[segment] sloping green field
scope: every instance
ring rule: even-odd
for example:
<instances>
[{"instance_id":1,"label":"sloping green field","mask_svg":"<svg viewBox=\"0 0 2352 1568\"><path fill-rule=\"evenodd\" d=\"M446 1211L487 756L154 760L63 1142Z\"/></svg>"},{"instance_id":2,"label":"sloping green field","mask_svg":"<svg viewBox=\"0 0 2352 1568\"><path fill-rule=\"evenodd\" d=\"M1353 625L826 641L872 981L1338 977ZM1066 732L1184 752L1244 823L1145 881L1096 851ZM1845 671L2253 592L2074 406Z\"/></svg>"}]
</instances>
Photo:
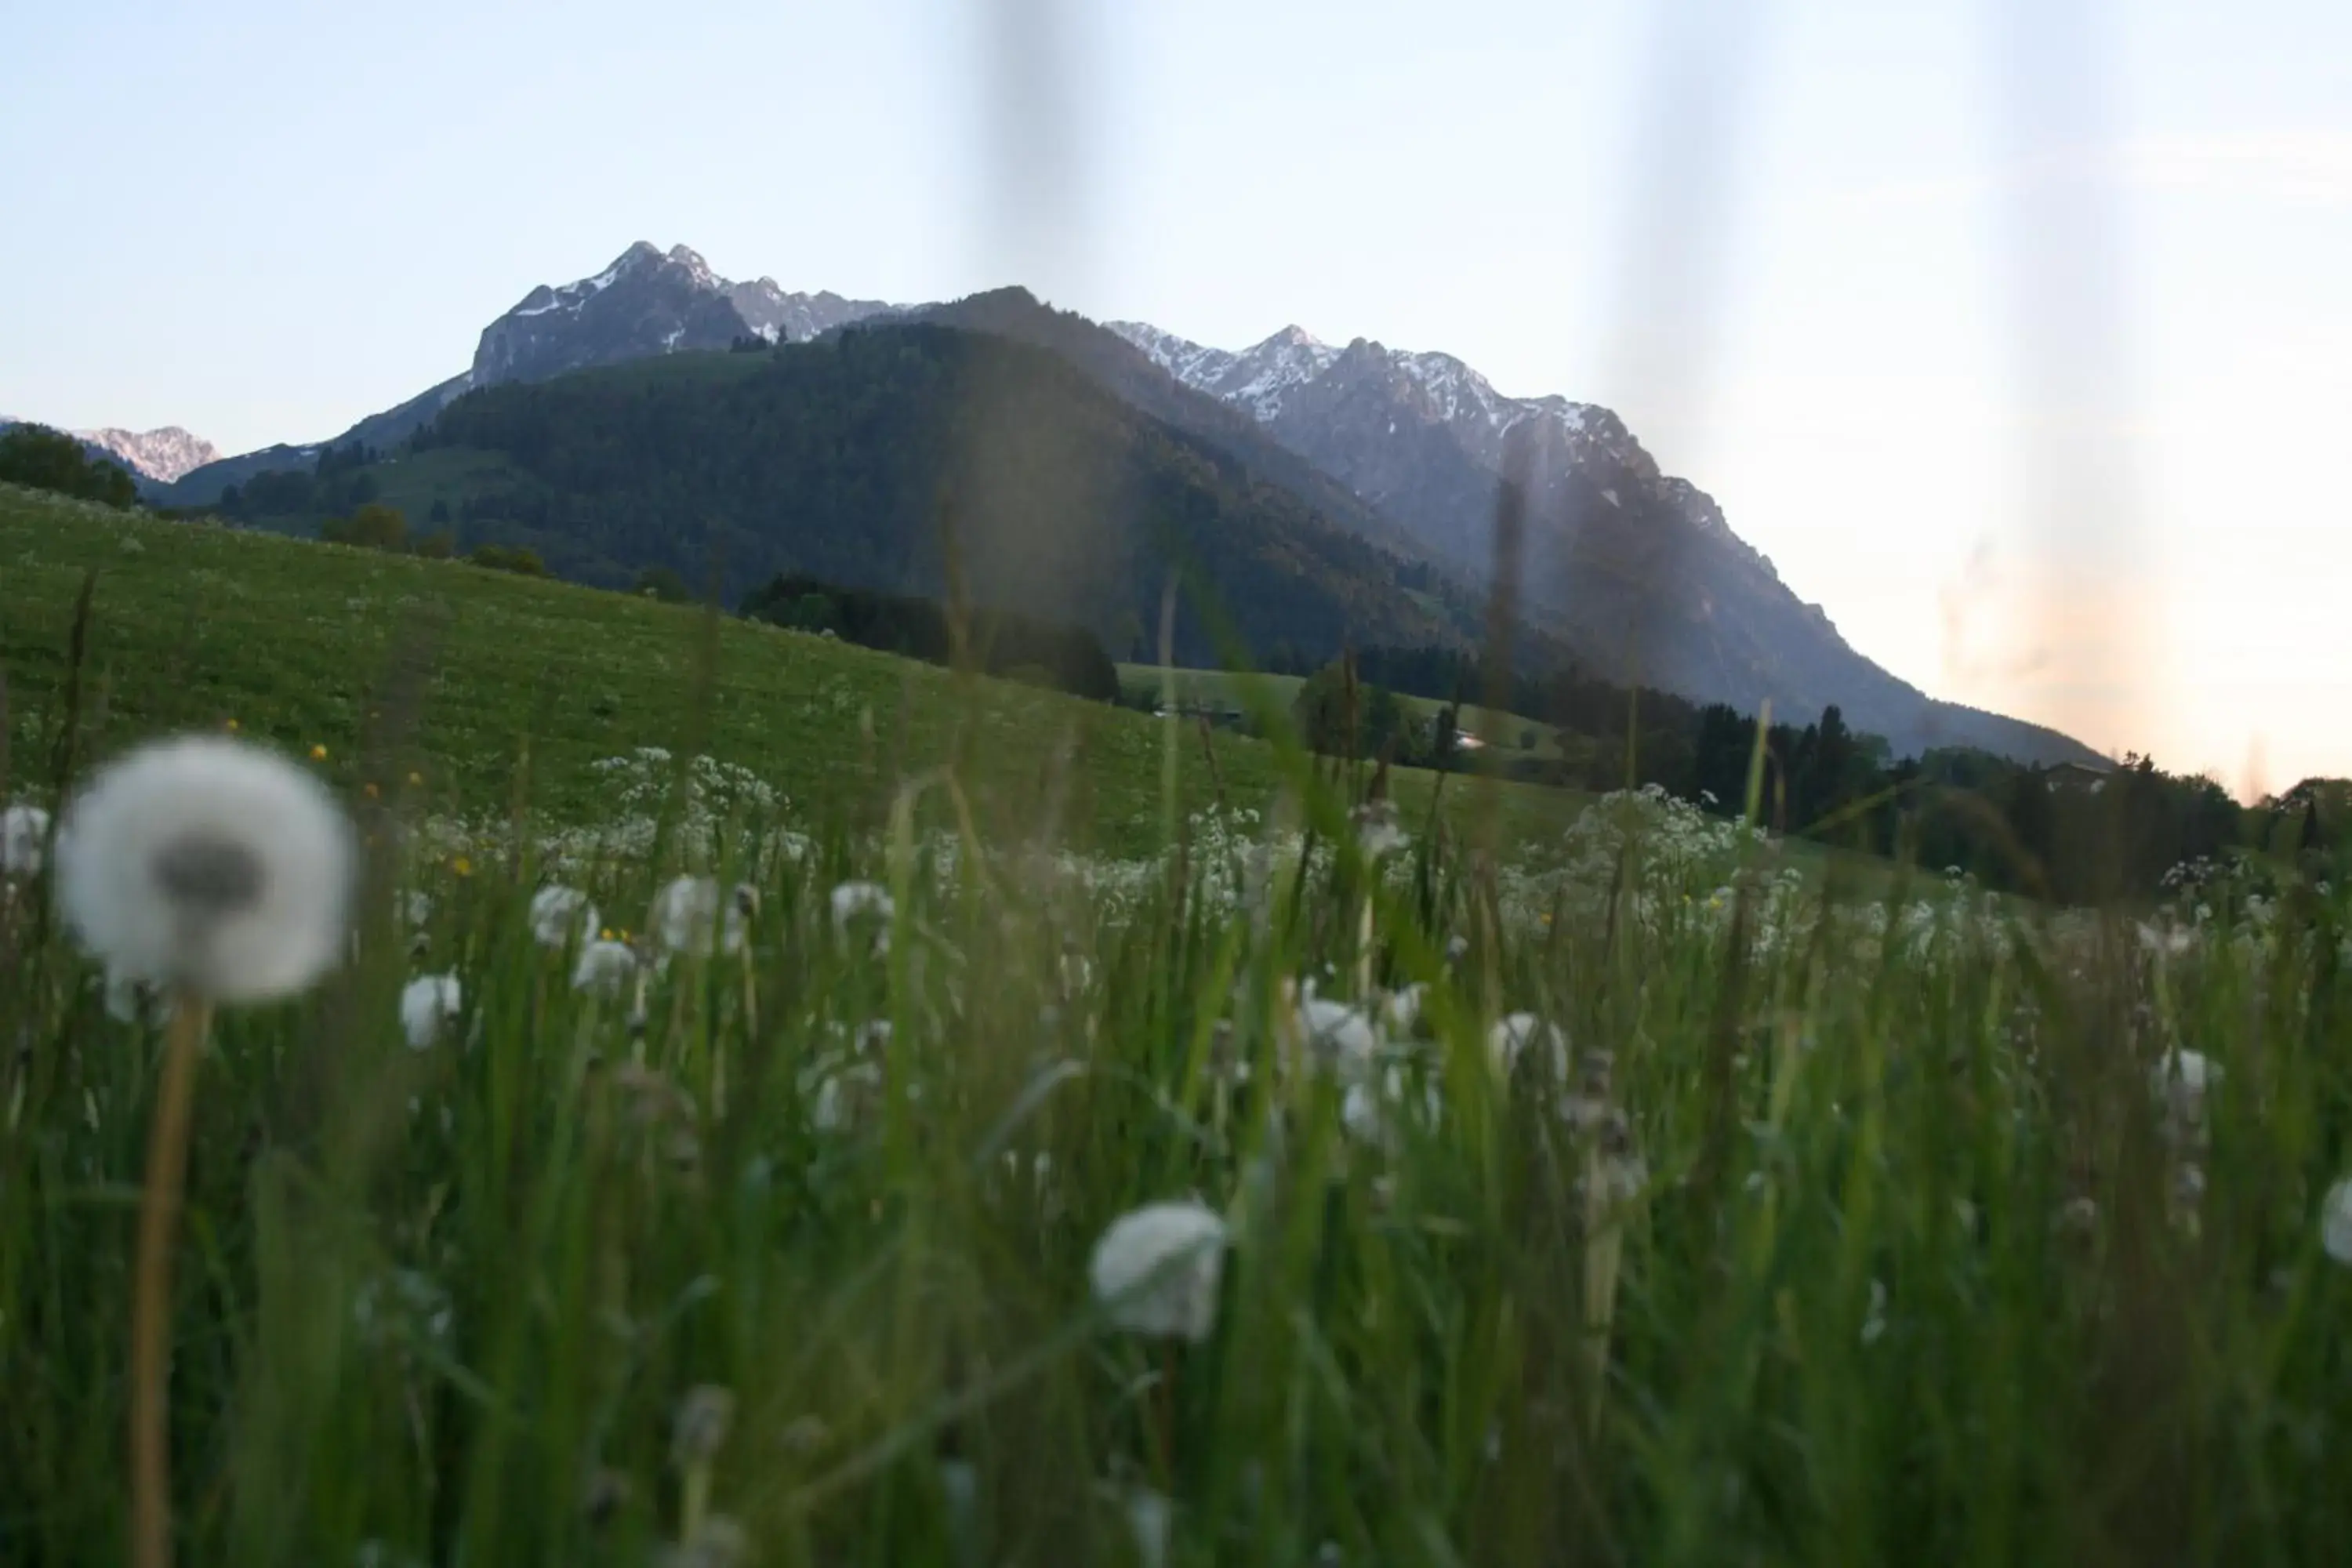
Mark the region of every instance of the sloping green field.
<instances>
[{"instance_id":1,"label":"sloping green field","mask_svg":"<svg viewBox=\"0 0 2352 1568\"><path fill-rule=\"evenodd\" d=\"M1150 716L983 679L688 607L437 562L121 513L0 486L0 668L8 681L7 731L15 777L41 777L52 767L78 597L87 574L95 573L81 700L85 752L104 752L161 729L237 727L304 752L323 745L328 767L349 787L405 788L413 773L431 808L477 818L508 814L520 786L533 809L569 821L602 812L595 762L646 744L703 752L756 771L811 816L871 805L876 784L956 759L966 790L999 832L1049 832L1097 852L1139 853L1158 839L1166 729ZM1273 748L1252 739L1178 731L1181 808L1265 803L1278 781ZM1555 833L1582 803L1568 792L1504 784L1498 790L1508 833ZM1402 773L1395 791L1410 816L1426 811L1437 775ZM1445 782L1450 816L1468 816L1471 791L1457 778Z\"/></svg>"}]
</instances>

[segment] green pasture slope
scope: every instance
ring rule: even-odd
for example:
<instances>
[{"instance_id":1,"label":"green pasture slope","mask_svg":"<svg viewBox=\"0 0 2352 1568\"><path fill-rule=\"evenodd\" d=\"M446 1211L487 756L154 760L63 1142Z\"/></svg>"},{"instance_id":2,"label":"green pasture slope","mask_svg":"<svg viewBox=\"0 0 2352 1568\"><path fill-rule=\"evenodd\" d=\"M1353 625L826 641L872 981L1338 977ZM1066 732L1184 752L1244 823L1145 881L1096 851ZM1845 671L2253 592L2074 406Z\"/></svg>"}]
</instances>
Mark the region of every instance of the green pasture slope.
<instances>
[{"instance_id":1,"label":"green pasture slope","mask_svg":"<svg viewBox=\"0 0 2352 1568\"><path fill-rule=\"evenodd\" d=\"M1095 853L1141 854L1159 841L1164 728L1150 717L1014 684L959 677L927 665L700 610L476 568L111 510L0 486L0 670L6 676L11 765L21 779L49 766L78 596L87 573L97 573L85 666L85 748L101 753L157 730L227 726L305 752L325 746L328 766L350 788L421 777L425 805L480 820L513 807L521 760L531 808L561 820L593 820L608 811L593 763L645 745L698 750L756 771L813 817L871 803L875 779L909 774L960 755L959 775L997 831L1045 828ZM1179 752L1182 806L1265 804L1278 778L1272 747L1228 733L1207 740L1187 729ZM1501 788L1508 833L1557 833L1582 804L1570 793L1509 784ZM382 781L361 777L365 739L401 722L402 669L415 670L409 749ZM1395 790L1408 815L1426 811L1437 775L1406 772ZM1471 793L1454 778L1445 796L1466 821Z\"/></svg>"}]
</instances>

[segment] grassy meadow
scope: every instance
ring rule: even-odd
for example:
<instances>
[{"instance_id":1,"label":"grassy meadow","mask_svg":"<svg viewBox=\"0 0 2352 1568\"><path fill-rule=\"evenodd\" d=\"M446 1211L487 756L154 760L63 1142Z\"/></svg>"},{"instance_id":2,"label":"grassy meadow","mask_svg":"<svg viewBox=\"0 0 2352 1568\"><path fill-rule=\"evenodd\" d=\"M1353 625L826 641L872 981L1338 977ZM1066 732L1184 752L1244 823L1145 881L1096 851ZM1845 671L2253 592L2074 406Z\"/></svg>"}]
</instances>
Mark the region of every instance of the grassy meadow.
<instances>
[{"instance_id":1,"label":"grassy meadow","mask_svg":"<svg viewBox=\"0 0 2352 1568\"><path fill-rule=\"evenodd\" d=\"M2352 1172L2352 916L2341 875L2254 861L2187 870L2159 908L2039 910L1930 869L1879 865L1866 880L1653 794L1581 799L1479 779L1400 778L1402 841L1294 747L1218 735L655 604L435 563L132 519L0 491L0 653L8 686L0 797L40 799L145 734L239 724L331 780L366 846L352 957L299 1000L218 1013L199 1072L170 1324L172 1498L180 1561L245 1564L1139 1564L2305 1563L2352 1552L2352 1194L2331 1227L2331 1188ZM131 1252L163 1026L60 928L47 865L0 892L0 1563L123 1563ZM1089 1282L1096 1239L1125 1212L1195 1199L1223 1225L1203 1334L1148 1335ZM680 874L745 886L721 942L665 941L656 901ZM542 932L530 903L550 882L581 889L598 918ZM414 982L445 975L451 1005L403 1017ZM582 961L605 931L632 949L613 970ZM76 595L99 571L78 665Z\"/></svg>"},{"instance_id":2,"label":"grassy meadow","mask_svg":"<svg viewBox=\"0 0 2352 1568\"><path fill-rule=\"evenodd\" d=\"M160 730L238 728L300 753L323 745L328 773L346 787L404 791L415 809L470 822L505 818L523 806L558 821L583 820L605 804L596 763L647 745L725 759L817 817L856 812L886 794L882 780L953 757L973 805L1000 837L1047 837L1102 852L1145 854L1162 837L1166 733L1148 716L948 670L734 617L473 567L205 526L169 523L0 486L0 664L14 693L7 730L22 777L38 778L54 734L84 577L93 573L80 745L89 756ZM1227 733L1180 735L1181 809L1264 806L1277 784L1272 747ZM1582 803L1572 794L1513 784L1494 794L1509 830L1558 831ZM1408 816L1423 819L1440 795L1438 774L1401 769L1394 794ZM1465 795L1444 807L1466 822Z\"/></svg>"}]
</instances>

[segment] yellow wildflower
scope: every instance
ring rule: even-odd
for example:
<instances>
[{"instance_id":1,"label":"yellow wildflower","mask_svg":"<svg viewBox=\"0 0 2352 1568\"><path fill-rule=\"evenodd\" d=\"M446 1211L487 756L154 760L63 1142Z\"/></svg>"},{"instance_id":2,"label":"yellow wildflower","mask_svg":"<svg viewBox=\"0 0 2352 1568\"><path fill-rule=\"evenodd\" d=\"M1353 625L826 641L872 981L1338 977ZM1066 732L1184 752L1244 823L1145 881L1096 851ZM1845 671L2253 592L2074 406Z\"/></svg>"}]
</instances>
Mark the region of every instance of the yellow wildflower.
<instances>
[{"instance_id":1,"label":"yellow wildflower","mask_svg":"<svg viewBox=\"0 0 2352 1568\"><path fill-rule=\"evenodd\" d=\"M310 754L312 761L317 762L324 762L329 757L328 749L322 744L314 744L310 749Z\"/></svg>"}]
</instances>

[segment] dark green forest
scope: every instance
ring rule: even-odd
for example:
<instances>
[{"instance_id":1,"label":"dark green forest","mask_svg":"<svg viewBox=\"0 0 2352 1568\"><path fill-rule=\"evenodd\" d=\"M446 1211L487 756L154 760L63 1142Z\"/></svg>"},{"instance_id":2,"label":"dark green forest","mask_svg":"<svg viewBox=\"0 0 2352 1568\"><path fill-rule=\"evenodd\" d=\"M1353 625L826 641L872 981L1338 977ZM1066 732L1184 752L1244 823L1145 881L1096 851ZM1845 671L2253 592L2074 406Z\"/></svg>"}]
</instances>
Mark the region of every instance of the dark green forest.
<instances>
[{"instance_id":1,"label":"dark green forest","mask_svg":"<svg viewBox=\"0 0 2352 1568\"><path fill-rule=\"evenodd\" d=\"M63 432L33 424L16 424L0 432L0 481L49 491L119 508L131 508L139 502L135 480L121 466L88 454L79 440Z\"/></svg>"},{"instance_id":2,"label":"dark green forest","mask_svg":"<svg viewBox=\"0 0 2352 1568\"><path fill-rule=\"evenodd\" d=\"M941 665L954 664L1097 700L1118 700L1118 671L1095 635L1081 627L1057 625L1017 613L982 608L953 612L938 603L919 597L841 587L801 573L781 575L746 597L741 611L746 616L804 631L832 634L857 645Z\"/></svg>"}]
</instances>

